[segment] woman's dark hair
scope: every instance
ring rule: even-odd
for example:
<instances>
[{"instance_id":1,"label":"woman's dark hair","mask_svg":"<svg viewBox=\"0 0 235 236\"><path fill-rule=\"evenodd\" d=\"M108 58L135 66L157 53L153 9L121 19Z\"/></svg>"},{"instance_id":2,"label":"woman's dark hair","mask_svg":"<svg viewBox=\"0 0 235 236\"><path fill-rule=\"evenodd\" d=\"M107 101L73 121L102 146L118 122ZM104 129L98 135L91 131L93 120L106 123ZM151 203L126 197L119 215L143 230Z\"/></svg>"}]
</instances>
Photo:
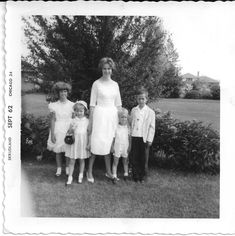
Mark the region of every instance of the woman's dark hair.
<instances>
[{"instance_id":1,"label":"woman's dark hair","mask_svg":"<svg viewBox=\"0 0 235 236\"><path fill-rule=\"evenodd\" d=\"M109 64L109 65L112 69L113 70L117 69L116 68L116 66L114 62L111 58L107 57L105 57L101 59L98 66L98 67L101 71L102 69L105 64Z\"/></svg>"}]
</instances>

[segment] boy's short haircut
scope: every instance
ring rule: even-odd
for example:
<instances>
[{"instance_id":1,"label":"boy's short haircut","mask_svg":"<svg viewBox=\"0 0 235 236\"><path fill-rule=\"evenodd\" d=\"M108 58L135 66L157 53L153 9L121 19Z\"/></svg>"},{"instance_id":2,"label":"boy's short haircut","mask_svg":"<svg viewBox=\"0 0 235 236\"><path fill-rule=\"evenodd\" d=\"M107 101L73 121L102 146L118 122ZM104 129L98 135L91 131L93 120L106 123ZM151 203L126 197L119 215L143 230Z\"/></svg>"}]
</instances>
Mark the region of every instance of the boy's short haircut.
<instances>
[{"instance_id":1,"label":"boy's short haircut","mask_svg":"<svg viewBox=\"0 0 235 236\"><path fill-rule=\"evenodd\" d=\"M136 95L140 95L145 94L147 98L148 96L148 90L144 87L142 86L138 88L136 92Z\"/></svg>"}]
</instances>

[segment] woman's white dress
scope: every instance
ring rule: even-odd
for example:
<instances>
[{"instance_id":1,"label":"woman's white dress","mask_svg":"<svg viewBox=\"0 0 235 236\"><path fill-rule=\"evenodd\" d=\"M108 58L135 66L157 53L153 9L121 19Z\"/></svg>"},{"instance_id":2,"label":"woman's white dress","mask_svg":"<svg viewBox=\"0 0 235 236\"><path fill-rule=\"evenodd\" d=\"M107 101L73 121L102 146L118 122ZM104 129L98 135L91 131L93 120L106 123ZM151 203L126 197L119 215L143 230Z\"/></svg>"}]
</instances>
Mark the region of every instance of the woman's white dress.
<instances>
[{"instance_id":1,"label":"woman's white dress","mask_svg":"<svg viewBox=\"0 0 235 236\"><path fill-rule=\"evenodd\" d=\"M55 115L55 125L54 132L56 140L56 142L52 144L51 137L51 132L50 130L49 137L47 143L47 148L52 151L56 153L60 153L65 151L65 146L64 139L69 128L72 119L73 107L74 103L68 100L66 102L62 102L58 101L53 103L49 103L48 107L50 111L54 113Z\"/></svg>"},{"instance_id":2,"label":"woman's white dress","mask_svg":"<svg viewBox=\"0 0 235 236\"><path fill-rule=\"evenodd\" d=\"M87 129L88 129L89 120L85 117L81 118L76 117L72 120L71 125L71 126L74 131L75 140L74 144L70 145L66 144L65 147L65 156L74 159L85 159L89 157L89 153L87 150L88 137L88 133Z\"/></svg>"},{"instance_id":3,"label":"woman's white dress","mask_svg":"<svg viewBox=\"0 0 235 236\"><path fill-rule=\"evenodd\" d=\"M91 138L91 152L96 155L106 155L110 153L112 142L115 135L115 131L118 123L117 107L122 105L121 100L119 88L118 83L112 80L104 81L99 79L94 82L92 86L90 102L90 106L94 106L93 119Z\"/></svg>"}]
</instances>

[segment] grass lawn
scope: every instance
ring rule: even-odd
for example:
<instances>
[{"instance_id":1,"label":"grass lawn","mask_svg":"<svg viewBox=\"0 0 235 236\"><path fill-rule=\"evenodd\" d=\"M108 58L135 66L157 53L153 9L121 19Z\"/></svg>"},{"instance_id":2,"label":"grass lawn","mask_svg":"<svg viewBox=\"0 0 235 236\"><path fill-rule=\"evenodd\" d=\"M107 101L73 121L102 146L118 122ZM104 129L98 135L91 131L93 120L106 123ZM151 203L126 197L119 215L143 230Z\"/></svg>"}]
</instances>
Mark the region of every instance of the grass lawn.
<instances>
[{"instance_id":1,"label":"grass lawn","mask_svg":"<svg viewBox=\"0 0 235 236\"><path fill-rule=\"evenodd\" d=\"M137 183L130 181L125 182L121 179L116 186L104 178L104 165L103 160L96 160L94 174L95 180L95 184L90 184L86 180L81 184L76 184L78 170L76 165L75 174L75 180L72 186L68 187L65 186L66 176L64 175L58 178L54 177L55 167L54 159L49 161L44 159L40 162L34 161L22 161L22 171L26 177L26 181L33 203L34 216L41 217L93 217L144 218L219 218L219 175L215 176L200 174L190 174L154 168L150 168L150 178L148 182L144 184Z\"/></svg>"},{"instance_id":2,"label":"grass lawn","mask_svg":"<svg viewBox=\"0 0 235 236\"><path fill-rule=\"evenodd\" d=\"M220 101L218 100L213 100L191 99L160 99L159 101L154 103L150 104L151 107L155 107L160 108L163 112L170 111L171 111L174 118L181 120L192 120L194 119L198 121L203 121L206 125L208 124L212 124L212 127L219 131L220 127Z\"/></svg>"},{"instance_id":3,"label":"grass lawn","mask_svg":"<svg viewBox=\"0 0 235 236\"><path fill-rule=\"evenodd\" d=\"M196 120L205 122L206 125L211 123L214 128L219 131L220 123L220 102L216 100L204 100L198 99L200 100L188 99L160 99L159 101L154 103L150 104L151 107L155 107L160 108L163 112L167 111L171 111L174 118L181 120L191 120L195 119ZM45 99L46 98L44 94L27 94L22 97L22 111L32 113L36 116L44 115L48 114L48 104Z\"/></svg>"}]
</instances>

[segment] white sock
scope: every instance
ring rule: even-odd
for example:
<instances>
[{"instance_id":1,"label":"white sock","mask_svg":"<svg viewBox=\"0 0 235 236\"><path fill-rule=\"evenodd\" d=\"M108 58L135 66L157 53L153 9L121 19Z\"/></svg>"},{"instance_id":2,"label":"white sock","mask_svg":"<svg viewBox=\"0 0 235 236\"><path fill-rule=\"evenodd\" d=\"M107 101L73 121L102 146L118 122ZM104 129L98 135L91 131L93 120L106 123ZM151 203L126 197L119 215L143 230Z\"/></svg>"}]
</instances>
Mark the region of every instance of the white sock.
<instances>
[{"instance_id":1,"label":"white sock","mask_svg":"<svg viewBox=\"0 0 235 236\"><path fill-rule=\"evenodd\" d=\"M124 173L124 176L128 176L128 173Z\"/></svg>"},{"instance_id":2,"label":"white sock","mask_svg":"<svg viewBox=\"0 0 235 236\"><path fill-rule=\"evenodd\" d=\"M60 168L62 167L57 167L56 175L57 174L61 174L62 169Z\"/></svg>"},{"instance_id":3,"label":"white sock","mask_svg":"<svg viewBox=\"0 0 235 236\"><path fill-rule=\"evenodd\" d=\"M71 184L73 179L72 175L71 177L70 175L68 178L67 184Z\"/></svg>"}]
</instances>

